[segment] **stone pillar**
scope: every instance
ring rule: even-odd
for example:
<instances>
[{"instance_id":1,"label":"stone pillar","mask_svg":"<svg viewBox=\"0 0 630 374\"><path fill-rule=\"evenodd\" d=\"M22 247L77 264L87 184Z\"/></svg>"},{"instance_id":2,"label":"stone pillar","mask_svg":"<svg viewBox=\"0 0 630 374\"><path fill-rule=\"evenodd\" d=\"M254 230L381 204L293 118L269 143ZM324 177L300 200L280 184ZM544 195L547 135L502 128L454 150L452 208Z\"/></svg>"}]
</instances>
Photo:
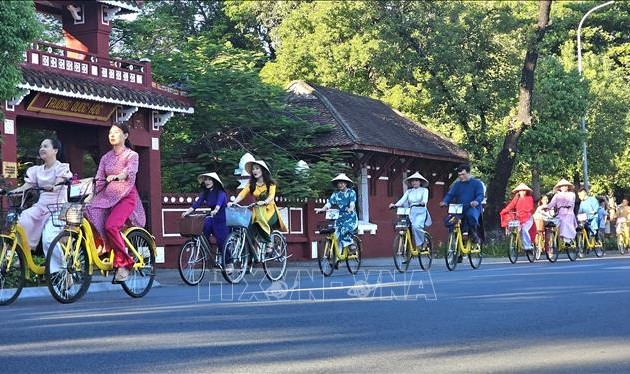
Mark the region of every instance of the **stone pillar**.
<instances>
[{"instance_id":1,"label":"stone pillar","mask_svg":"<svg viewBox=\"0 0 630 374\"><path fill-rule=\"evenodd\" d=\"M365 222L369 222L370 218L369 211L369 191L368 170L366 166L360 167L359 182L358 186L359 190L359 195L360 201L358 202L360 205L360 215L359 220Z\"/></svg>"}]
</instances>

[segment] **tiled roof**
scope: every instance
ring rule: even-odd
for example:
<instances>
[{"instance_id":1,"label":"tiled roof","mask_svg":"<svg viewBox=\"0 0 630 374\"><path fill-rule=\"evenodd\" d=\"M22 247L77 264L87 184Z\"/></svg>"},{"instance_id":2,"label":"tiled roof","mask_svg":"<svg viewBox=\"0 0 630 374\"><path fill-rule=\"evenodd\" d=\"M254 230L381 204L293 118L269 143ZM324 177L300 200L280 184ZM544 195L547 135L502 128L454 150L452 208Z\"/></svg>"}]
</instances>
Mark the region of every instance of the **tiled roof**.
<instances>
[{"instance_id":1,"label":"tiled roof","mask_svg":"<svg viewBox=\"0 0 630 374\"><path fill-rule=\"evenodd\" d=\"M22 66L23 82L19 86L20 88L62 96L98 101L122 105L133 106L158 110L186 113L193 113L194 110L184 98L178 99L152 90L132 88L124 86L105 83L94 79L49 72Z\"/></svg>"},{"instance_id":2,"label":"tiled roof","mask_svg":"<svg viewBox=\"0 0 630 374\"><path fill-rule=\"evenodd\" d=\"M450 160L459 162L464 161L468 158L467 152L456 144L423 126L404 117L381 101L340 91L335 89L319 86L301 81L297 81L290 84L288 102L293 105L309 108L315 112L308 120L320 124L330 124L335 125L333 131L322 135L315 139L315 146L325 148L332 147L357 149L378 150L388 153L412 155L416 157Z\"/></svg>"},{"instance_id":3,"label":"tiled roof","mask_svg":"<svg viewBox=\"0 0 630 374\"><path fill-rule=\"evenodd\" d=\"M132 0L97 0L97 3L98 2L112 6L116 7L120 7L122 9L134 12L140 12L140 8L142 5L142 1Z\"/></svg>"}]
</instances>

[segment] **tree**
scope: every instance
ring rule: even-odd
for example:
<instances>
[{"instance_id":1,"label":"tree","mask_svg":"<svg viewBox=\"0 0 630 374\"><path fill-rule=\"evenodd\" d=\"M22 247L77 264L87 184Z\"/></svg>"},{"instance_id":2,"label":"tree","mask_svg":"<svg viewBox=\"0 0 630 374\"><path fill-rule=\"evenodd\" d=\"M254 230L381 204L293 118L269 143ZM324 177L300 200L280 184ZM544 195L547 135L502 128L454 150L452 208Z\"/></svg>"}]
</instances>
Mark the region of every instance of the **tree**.
<instances>
[{"instance_id":1,"label":"tree","mask_svg":"<svg viewBox=\"0 0 630 374\"><path fill-rule=\"evenodd\" d=\"M488 206L485 214L486 222L491 229L499 226L499 212L501 208L504 193L506 189L515 164L518 151L518 142L525 129L532 125L532 99L534 88L534 75L539 54L539 49L549 23L551 7L551 0L540 0L539 5L537 26L528 46L521 74L518 108L517 114L510 122L508 131L503 141L503 145L498 155L495 165L495 174L488 187Z\"/></svg>"},{"instance_id":2,"label":"tree","mask_svg":"<svg viewBox=\"0 0 630 374\"><path fill-rule=\"evenodd\" d=\"M0 23L2 27L0 31L0 55L2 62L0 65L0 99L5 100L10 98L17 94L17 84L19 84L22 78L18 65L23 61L23 53L27 48L31 42L37 38L41 31L39 24L36 20L33 3L22 1L4 1L0 3Z\"/></svg>"}]
</instances>

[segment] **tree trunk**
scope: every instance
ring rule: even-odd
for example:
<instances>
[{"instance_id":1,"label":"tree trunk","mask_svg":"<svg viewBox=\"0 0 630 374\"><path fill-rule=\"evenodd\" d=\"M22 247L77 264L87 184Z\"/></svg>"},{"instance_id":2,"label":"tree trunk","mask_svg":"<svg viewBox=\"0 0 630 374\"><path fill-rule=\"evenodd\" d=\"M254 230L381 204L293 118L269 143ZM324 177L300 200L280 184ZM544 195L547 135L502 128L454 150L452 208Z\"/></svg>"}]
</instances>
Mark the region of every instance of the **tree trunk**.
<instances>
[{"instance_id":1,"label":"tree trunk","mask_svg":"<svg viewBox=\"0 0 630 374\"><path fill-rule=\"evenodd\" d=\"M518 109L518 114L512 119L501 150L498 155L495 165L495 176L490 182L487 194L488 204L485 213L485 220L486 228L492 230L499 227L499 212L504 202L505 194L511 176L518 152L518 141L524 130L531 125L532 119L531 109L534 80L534 73L537 62L539 46L549 25L549 18L551 7L551 0L539 0L537 27L534 40L528 48L521 74Z\"/></svg>"},{"instance_id":2,"label":"tree trunk","mask_svg":"<svg viewBox=\"0 0 630 374\"><path fill-rule=\"evenodd\" d=\"M539 170L538 169L534 167L531 171L532 179L532 183L533 197L535 201L539 201L542 195L541 191L540 174Z\"/></svg>"}]
</instances>

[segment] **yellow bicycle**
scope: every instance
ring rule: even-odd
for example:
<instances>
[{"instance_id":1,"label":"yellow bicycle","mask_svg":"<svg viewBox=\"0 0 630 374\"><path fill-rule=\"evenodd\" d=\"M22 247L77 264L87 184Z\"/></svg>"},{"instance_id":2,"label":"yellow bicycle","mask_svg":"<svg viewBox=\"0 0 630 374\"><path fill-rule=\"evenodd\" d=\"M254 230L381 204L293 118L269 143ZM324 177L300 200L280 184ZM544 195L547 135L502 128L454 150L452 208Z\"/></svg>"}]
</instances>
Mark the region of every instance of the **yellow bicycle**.
<instances>
[{"instance_id":1,"label":"yellow bicycle","mask_svg":"<svg viewBox=\"0 0 630 374\"><path fill-rule=\"evenodd\" d=\"M335 227L336 221L339 217L339 209L330 209L326 211L326 221L318 223L318 233L328 235L325 239L319 241L318 246L318 263L320 270L324 276L330 276L339 265L340 261L345 261L348 271L352 274L356 274L360 268L361 264L362 243L356 234L351 236L356 249L353 254L347 245L340 250L339 245L339 241L335 232Z\"/></svg>"},{"instance_id":2,"label":"yellow bicycle","mask_svg":"<svg viewBox=\"0 0 630 374\"><path fill-rule=\"evenodd\" d=\"M521 239L521 226L520 221L516 219L513 219L508 222L509 242L508 247L508 258L511 263L514 264L516 263L520 252L520 253L525 252L526 255L529 262L532 263L536 260L536 251L535 247L530 250L524 250ZM513 216L515 217L515 211Z\"/></svg>"},{"instance_id":3,"label":"yellow bicycle","mask_svg":"<svg viewBox=\"0 0 630 374\"><path fill-rule=\"evenodd\" d=\"M586 256L590 251L594 251L597 257L601 257L604 256L604 250L602 242L593 237L589 234L590 228L589 229L588 215L584 213L577 214L578 226L576 241L576 245L579 257L582 258Z\"/></svg>"},{"instance_id":4,"label":"yellow bicycle","mask_svg":"<svg viewBox=\"0 0 630 374\"><path fill-rule=\"evenodd\" d=\"M453 271L456 267L460 256L468 255L470 264L473 269L477 269L480 267L482 260L482 247L481 243L473 243L472 239L468 238L464 241L461 229L461 216L463 212L463 204L449 204L448 209L449 215L446 222L452 227L449 236L448 245L446 249L445 258L446 264L449 271Z\"/></svg>"},{"instance_id":5,"label":"yellow bicycle","mask_svg":"<svg viewBox=\"0 0 630 374\"><path fill-rule=\"evenodd\" d=\"M2 226L3 231L0 237L1 242L0 257L0 305L8 305L15 301L19 296L25 284L27 277L27 271L40 276L45 275L45 267L35 263L34 258L31 251L35 249L28 246L27 234L23 226L18 223L18 219L24 208L26 197L29 191L45 191L41 188L33 188L13 193L4 190L0 190L0 195L9 195L10 208L7 212L0 208L0 213L4 223Z\"/></svg>"},{"instance_id":6,"label":"yellow bicycle","mask_svg":"<svg viewBox=\"0 0 630 374\"><path fill-rule=\"evenodd\" d=\"M619 253L623 255L630 247L630 237L629 233L628 224L625 217L617 217L617 245Z\"/></svg>"},{"instance_id":7,"label":"yellow bicycle","mask_svg":"<svg viewBox=\"0 0 630 374\"><path fill-rule=\"evenodd\" d=\"M547 250L547 257L550 262L556 262L560 251L565 251L570 261L576 261L578 254L577 247L574 240L567 244L561 237L559 233L559 220L555 216L557 216L557 212L553 219L548 220L545 227L545 238L546 242L545 246ZM565 208L569 209L573 207L569 206L561 206L558 208Z\"/></svg>"},{"instance_id":8,"label":"yellow bicycle","mask_svg":"<svg viewBox=\"0 0 630 374\"><path fill-rule=\"evenodd\" d=\"M424 270L429 270L432 263L432 240L429 233L423 230L424 240L422 246L416 248L415 242L412 237L411 222L409 218L410 211L414 206L407 208L401 207L397 208L397 218L394 224L394 228L397 233L393 245L393 257L395 266L398 271L402 273L408 270L409 265L413 258L417 257L421 268Z\"/></svg>"},{"instance_id":9,"label":"yellow bicycle","mask_svg":"<svg viewBox=\"0 0 630 374\"><path fill-rule=\"evenodd\" d=\"M87 204L84 197L78 202L66 203L62 205L57 215L53 215L53 222L64 227L63 231L53 240L48 251L46 259L46 273L48 281L48 288L55 299L62 303L72 303L81 298L87 291L91 283L92 275L95 267L103 272L113 271L113 250L104 259L100 258L93 229L91 225L84 216L84 211ZM154 281L155 275L155 266L156 246L154 237L143 228L134 226L125 229L121 234L129 254L134 260L133 268L127 280L120 284L127 294L135 298L144 296L148 293ZM91 183L97 182L95 177Z\"/></svg>"}]
</instances>

